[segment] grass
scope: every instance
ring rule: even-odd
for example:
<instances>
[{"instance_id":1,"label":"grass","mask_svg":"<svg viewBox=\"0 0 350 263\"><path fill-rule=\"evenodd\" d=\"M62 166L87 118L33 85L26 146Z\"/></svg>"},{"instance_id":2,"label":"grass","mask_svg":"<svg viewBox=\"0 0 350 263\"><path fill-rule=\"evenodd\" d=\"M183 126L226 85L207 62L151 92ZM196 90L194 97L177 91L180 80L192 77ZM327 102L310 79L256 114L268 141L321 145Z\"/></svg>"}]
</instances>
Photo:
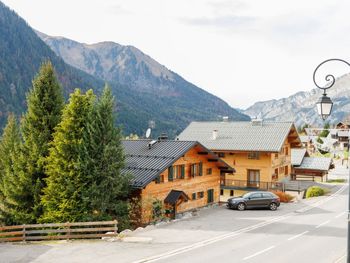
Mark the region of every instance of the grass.
<instances>
[{"instance_id":1,"label":"grass","mask_svg":"<svg viewBox=\"0 0 350 263\"><path fill-rule=\"evenodd\" d=\"M326 181L328 182L326 183L344 183L347 181L344 179L330 179Z\"/></svg>"}]
</instances>

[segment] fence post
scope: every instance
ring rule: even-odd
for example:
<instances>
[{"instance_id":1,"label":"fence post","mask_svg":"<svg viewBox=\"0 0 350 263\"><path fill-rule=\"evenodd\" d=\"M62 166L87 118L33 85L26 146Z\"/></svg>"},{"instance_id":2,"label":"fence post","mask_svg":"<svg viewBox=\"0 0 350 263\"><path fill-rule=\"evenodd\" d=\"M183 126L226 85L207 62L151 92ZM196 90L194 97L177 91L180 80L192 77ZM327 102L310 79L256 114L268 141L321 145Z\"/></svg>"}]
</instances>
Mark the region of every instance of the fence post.
<instances>
[{"instance_id":1,"label":"fence post","mask_svg":"<svg viewBox=\"0 0 350 263\"><path fill-rule=\"evenodd\" d=\"M117 234L118 229L117 222L118 224L117 220L114 220L114 233Z\"/></svg>"},{"instance_id":2,"label":"fence post","mask_svg":"<svg viewBox=\"0 0 350 263\"><path fill-rule=\"evenodd\" d=\"M22 238L23 240L21 241L26 242L26 228L24 223L23 226L23 233Z\"/></svg>"},{"instance_id":3,"label":"fence post","mask_svg":"<svg viewBox=\"0 0 350 263\"><path fill-rule=\"evenodd\" d=\"M71 231L69 230L71 230L70 227L70 223L68 222L66 223L67 229L67 236L68 234L67 240L70 240Z\"/></svg>"}]
</instances>

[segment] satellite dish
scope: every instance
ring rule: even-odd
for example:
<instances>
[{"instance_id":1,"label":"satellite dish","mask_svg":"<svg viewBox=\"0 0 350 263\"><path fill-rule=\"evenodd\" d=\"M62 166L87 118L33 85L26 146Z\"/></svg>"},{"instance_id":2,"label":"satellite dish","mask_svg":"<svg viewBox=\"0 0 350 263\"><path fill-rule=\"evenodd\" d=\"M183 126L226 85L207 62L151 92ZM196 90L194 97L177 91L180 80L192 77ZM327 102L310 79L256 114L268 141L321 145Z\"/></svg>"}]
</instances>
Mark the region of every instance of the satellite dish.
<instances>
[{"instance_id":1,"label":"satellite dish","mask_svg":"<svg viewBox=\"0 0 350 263\"><path fill-rule=\"evenodd\" d=\"M146 138L148 139L150 137L151 133L151 128L148 128L146 132Z\"/></svg>"}]
</instances>

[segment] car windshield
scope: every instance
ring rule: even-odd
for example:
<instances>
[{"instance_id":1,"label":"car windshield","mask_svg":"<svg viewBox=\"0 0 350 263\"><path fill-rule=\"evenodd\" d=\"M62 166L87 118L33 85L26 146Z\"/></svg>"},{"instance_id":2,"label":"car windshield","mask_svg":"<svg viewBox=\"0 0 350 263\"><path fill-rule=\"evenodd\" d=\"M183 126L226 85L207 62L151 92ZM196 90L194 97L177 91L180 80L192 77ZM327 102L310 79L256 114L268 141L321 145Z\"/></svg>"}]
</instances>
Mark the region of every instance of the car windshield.
<instances>
[{"instance_id":1,"label":"car windshield","mask_svg":"<svg viewBox=\"0 0 350 263\"><path fill-rule=\"evenodd\" d=\"M251 194L252 193L247 193L242 196L244 198L248 198Z\"/></svg>"}]
</instances>

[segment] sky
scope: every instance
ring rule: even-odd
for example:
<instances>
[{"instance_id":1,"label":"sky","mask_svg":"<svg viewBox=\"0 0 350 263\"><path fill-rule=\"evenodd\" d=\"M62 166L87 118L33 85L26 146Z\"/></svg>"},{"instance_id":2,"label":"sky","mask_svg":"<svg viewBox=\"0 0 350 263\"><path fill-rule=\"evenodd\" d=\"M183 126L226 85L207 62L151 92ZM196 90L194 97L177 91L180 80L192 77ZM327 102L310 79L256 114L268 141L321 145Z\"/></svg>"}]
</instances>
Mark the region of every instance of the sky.
<instances>
[{"instance_id":1,"label":"sky","mask_svg":"<svg viewBox=\"0 0 350 263\"><path fill-rule=\"evenodd\" d=\"M350 0L210 0L55 0L1 0L26 20L34 28L51 36L62 36L88 44L104 41L111 41L126 45L133 45L165 66L201 88L224 99L233 107L244 109L258 101L287 97L299 91L310 90L315 87L312 81L312 74L317 65L327 58L340 58L350 61L350 21L349 16ZM328 64L327 70L332 70L337 76L349 72L349 67Z\"/></svg>"}]
</instances>

